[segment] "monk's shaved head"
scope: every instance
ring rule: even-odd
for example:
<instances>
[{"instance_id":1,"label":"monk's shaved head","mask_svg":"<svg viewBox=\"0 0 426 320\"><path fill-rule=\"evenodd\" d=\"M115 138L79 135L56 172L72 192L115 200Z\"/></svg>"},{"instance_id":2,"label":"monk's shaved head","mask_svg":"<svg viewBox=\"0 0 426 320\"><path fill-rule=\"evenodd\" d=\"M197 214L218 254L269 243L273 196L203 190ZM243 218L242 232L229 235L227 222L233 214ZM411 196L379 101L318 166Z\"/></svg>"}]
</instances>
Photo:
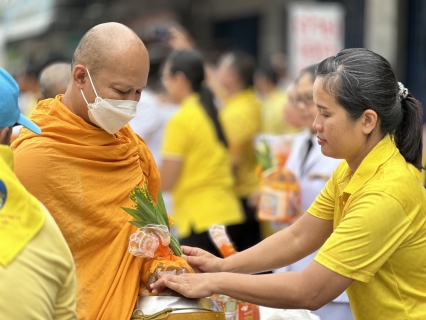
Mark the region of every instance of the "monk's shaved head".
<instances>
[{"instance_id":1,"label":"monk's shaved head","mask_svg":"<svg viewBox=\"0 0 426 320\"><path fill-rule=\"evenodd\" d=\"M62 99L62 103L75 114L83 119L89 124L93 124L89 118L88 111L88 105L94 102L97 96L106 99L139 101L141 93L146 86L150 63L148 51L141 40L130 28L118 23L104 23L94 27L85 34L78 45L73 56L71 81Z\"/></svg>"},{"instance_id":2,"label":"monk's shaved head","mask_svg":"<svg viewBox=\"0 0 426 320\"><path fill-rule=\"evenodd\" d=\"M146 49L139 37L129 28L127 26L117 23L111 22L109 23L99 24L88 31L81 39L74 53L72 64L72 68L77 64L85 65L90 71L91 75L94 76L108 64L113 53L117 53L121 50L125 50L130 46L136 46L145 51Z\"/></svg>"}]
</instances>

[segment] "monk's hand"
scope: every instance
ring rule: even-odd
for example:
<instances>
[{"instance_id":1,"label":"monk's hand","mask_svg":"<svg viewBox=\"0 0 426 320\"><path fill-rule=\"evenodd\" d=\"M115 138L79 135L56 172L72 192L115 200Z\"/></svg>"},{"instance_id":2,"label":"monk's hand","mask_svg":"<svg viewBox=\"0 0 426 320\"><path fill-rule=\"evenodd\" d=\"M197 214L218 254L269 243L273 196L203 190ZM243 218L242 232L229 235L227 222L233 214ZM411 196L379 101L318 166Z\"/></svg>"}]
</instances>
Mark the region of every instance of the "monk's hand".
<instances>
[{"instance_id":1,"label":"monk's hand","mask_svg":"<svg viewBox=\"0 0 426 320\"><path fill-rule=\"evenodd\" d=\"M162 275L155 283L151 284L152 293L156 294L157 293L162 292L166 287L177 292L188 298L204 298L210 296L214 293L214 274L205 273L203 274L195 274L185 273L187 274L175 275L168 274L166 275Z\"/></svg>"},{"instance_id":2,"label":"monk's hand","mask_svg":"<svg viewBox=\"0 0 426 320\"><path fill-rule=\"evenodd\" d=\"M184 258L193 269L195 273L207 273L225 271L222 268L224 260L225 259L219 258L208 252L198 248L186 246L181 246L183 253L182 257Z\"/></svg>"}]
</instances>

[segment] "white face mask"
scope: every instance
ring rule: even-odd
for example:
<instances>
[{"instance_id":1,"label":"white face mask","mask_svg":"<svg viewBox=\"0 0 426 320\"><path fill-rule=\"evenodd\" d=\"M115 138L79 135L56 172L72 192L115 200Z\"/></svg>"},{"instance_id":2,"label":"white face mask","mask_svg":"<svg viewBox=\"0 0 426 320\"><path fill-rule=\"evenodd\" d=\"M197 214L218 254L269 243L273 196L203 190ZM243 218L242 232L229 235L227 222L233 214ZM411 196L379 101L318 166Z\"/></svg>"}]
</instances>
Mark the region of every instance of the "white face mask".
<instances>
[{"instance_id":1,"label":"white face mask","mask_svg":"<svg viewBox=\"0 0 426 320\"><path fill-rule=\"evenodd\" d=\"M129 100L124 100L102 99L97 93L88 70L86 69L93 89L96 96L94 103L88 103L88 102L82 90L80 90L85 101L88 107L88 113L90 121L102 128L110 134L114 134L122 128L131 120L136 116L136 107L138 103L137 101Z\"/></svg>"}]
</instances>

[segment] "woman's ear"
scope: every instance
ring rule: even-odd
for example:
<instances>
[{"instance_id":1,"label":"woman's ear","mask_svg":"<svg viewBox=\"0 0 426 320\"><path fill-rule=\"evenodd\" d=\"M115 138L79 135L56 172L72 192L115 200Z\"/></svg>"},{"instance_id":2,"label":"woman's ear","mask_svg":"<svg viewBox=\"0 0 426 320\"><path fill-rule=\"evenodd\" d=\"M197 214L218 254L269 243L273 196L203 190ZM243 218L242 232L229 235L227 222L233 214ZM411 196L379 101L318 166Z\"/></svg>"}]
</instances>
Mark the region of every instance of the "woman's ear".
<instances>
[{"instance_id":1,"label":"woman's ear","mask_svg":"<svg viewBox=\"0 0 426 320\"><path fill-rule=\"evenodd\" d=\"M368 135L377 127L378 123L378 117L376 112L370 109L369 109L365 111L364 112L362 116L362 130L364 134Z\"/></svg>"}]
</instances>

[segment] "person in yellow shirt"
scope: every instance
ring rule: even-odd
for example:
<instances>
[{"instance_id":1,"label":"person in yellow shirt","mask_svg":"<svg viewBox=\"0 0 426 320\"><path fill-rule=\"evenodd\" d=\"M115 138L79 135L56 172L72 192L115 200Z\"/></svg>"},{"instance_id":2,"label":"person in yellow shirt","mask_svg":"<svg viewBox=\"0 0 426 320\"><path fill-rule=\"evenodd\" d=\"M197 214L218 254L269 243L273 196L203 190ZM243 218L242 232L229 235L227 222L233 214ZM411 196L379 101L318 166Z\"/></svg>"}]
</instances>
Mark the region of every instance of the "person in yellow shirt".
<instances>
[{"instance_id":1,"label":"person in yellow shirt","mask_svg":"<svg viewBox=\"0 0 426 320\"><path fill-rule=\"evenodd\" d=\"M77 276L77 315L80 320L110 319L127 320L131 317L139 294L145 287L143 272L150 261L130 254L128 250L130 236L138 230L128 222L132 218L121 208L133 206L129 194L135 187L147 185L150 194L155 202L160 186L159 171L145 142L135 134L128 123L136 114L136 106L146 85L149 68L148 52L139 37L129 27L116 23L106 23L95 26L84 35L74 52L71 81L64 95L40 101L31 118L42 130L42 135L36 135L24 128L12 145L15 155L15 172L25 188L45 204L58 224L73 254Z\"/></svg>"},{"instance_id":2,"label":"person in yellow shirt","mask_svg":"<svg viewBox=\"0 0 426 320\"><path fill-rule=\"evenodd\" d=\"M155 291L167 286L189 297L208 296L213 293L221 293L246 301L271 307L317 309L347 290L354 318L358 320L373 319L426 319L426 191L415 174L423 169L421 164L422 146L422 106L396 78L388 61L365 48L343 50L319 63L313 90L313 99L318 110L314 125L322 153L327 156L344 160L337 168L321 193L303 216L289 227L271 236L255 247L222 260L195 248L183 248L189 263L202 272L222 272L177 276L164 276L152 286ZM288 265L321 248L314 261L303 271L269 275L252 276L227 272L251 273Z\"/></svg>"},{"instance_id":3,"label":"person in yellow shirt","mask_svg":"<svg viewBox=\"0 0 426 320\"><path fill-rule=\"evenodd\" d=\"M213 96L203 84L204 78L204 63L201 54L194 50L189 51L175 51L167 58L162 75L163 83L173 102L180 104L180 110L171 119L166 127L164 140L162 148L162 162L160 171L162 175L162 189L166 191L172 191L174 204L173 209L174 218L181 244L185 245L198 246L213 253L218 253L208 235L208 228L215 224L223 224L228 226L228 232L232 238L236 239L241 236L241 225L244 221L244 215L240 204L233 188L233 180L230 162L227 151L227 140L224 135L213 100Z\"/></svg>"},{"instance_id":4,"label":"person in yellow shirt","mask_svg":"<svg viewBox=\"0 0 426 320\"><path fill-rule=\"evenodd\" d=\"M262 106L261 111L261 127L260 131L265 134L278 135L298 132L298 130L285 121L284 115L287 104L288 97L286 92L277 87L277 76L274 70L271 67L265 66L257 68L254 74L254 85L259 95Z\"/></svg>"},{"instance_id":5,"label":"person in yellow shirt","mask_svg":"<svg viewBox=\"0 0 426 320\"><path fill-rule=\"evenodd\" d=\"M237 239L233 239L238 250L244 250L258 243L261 239L259 223L255 219L256 210L249 200L258 190L260 182L259 178L256 173L257 161L254 150L254 137L260 131L261 119L261 106L259 101L255 95L253 89L253 76L256 65L254 58L245 52L235 52L225 53L220 60L216 74L223 93L224 103L219 113L219 117L223 126L226 138L229 144L229 149L233 171L236 177L235 188L236 193L242 203L246 217L246 221L244 224L243 236Z\"/></svg>"},{"instance_id":6,"label":"person in yellow shirt","mask_svg":"<svg viewBox=\"0 0 426 320\"><path fill-rule=\"evenodd\" d=\"M13 154L9 147L12 128L15 124L20 124L31 130L36 134L41 134L40 128L19 112L18 102L19 88L13 77L3 69L0 70L0 223L0 319L50 319L71 320L76 319L76 278L74 262L69 248L59 228L53 218L44 206L24 188L13 171Z\"/></svg>"}]
</instances>

